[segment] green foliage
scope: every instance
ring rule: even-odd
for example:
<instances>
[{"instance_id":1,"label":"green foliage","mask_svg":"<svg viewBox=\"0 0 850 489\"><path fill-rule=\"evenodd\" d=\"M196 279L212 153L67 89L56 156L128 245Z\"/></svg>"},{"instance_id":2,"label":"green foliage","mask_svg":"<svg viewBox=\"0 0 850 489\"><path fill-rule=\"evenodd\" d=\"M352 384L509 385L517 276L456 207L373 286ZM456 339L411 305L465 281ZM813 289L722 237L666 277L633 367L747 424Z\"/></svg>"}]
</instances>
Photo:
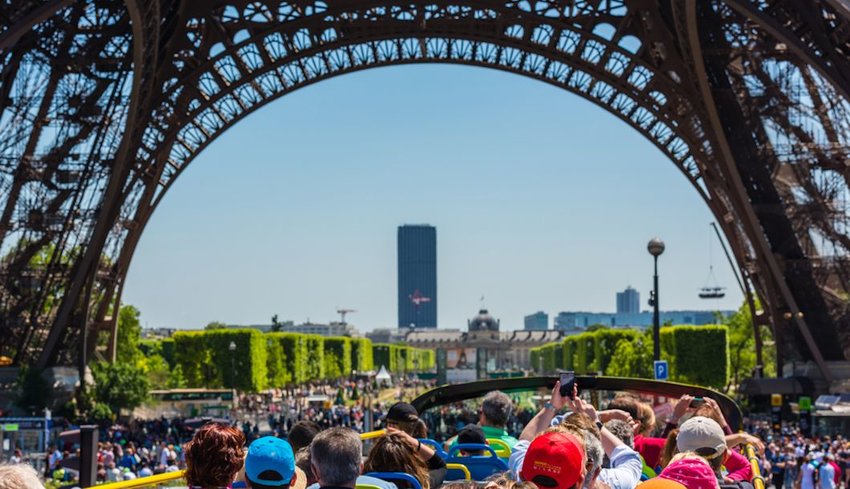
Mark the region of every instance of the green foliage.
<instances>
[{"instance_id":1,"label":"green foliage","mask_svg":"<svg viewBox=\"0 0 850 489\"><path fill-rule=\"evenodd\" d=\"M571 371L577 371L576 364L577 341L575 337L571 336L563 340L562 345L562 349L563 365L566 370Z\"/></svg>"},{"instance_id":2,"label":"green foliage","mask_svg":"<svg viewBox=\"0 0 850 489\"><path fill-rule=\"evenodd\" d=\"M171 375L170 368L161 355L155 354L153 355L146 355L142 364L144 370L148 377L152 389L166 389Z\"/></svg>"},{"instance_id":3,"label":"green foliage","mask_svg":"<svg viewBox=\"0 0 850 489\"><path fill-rule=\"evenodd\" d=\"M653 352L651 330L648 330L641 334L637 334L630 340L623 340L618 342L612 355L612 360L605 371L606 375L622 377L646 378L650 379L654 377L653 366Z\"/></svg>"},{"instance_id":4,"label":"green foliage","mask_svg":"<svg viewBox=\"0 0 850 489\"><path fill-rule=\"evenodd\" d=\"M181 365L177 364L171 370L166 387L168 389L178 389L187 388L188 386L183 373Z\"/></svg>"},{"instance_id":5,"label":"green foliage","mask_svg":"<svg viewBox=\"0 0 850 489\"><path fill-rule=\"evenodd\" d=\"M575 372L583 374L596 372L594 363L596 349L595 344L595 333L584 333L575 336L576 347Z\"/></svg>"},{"instance_id":6,"label":"green foliage","mask_svg":"<svg viewBox=\"0 0 850 489\"><path fill-rule=\"evenodd\" d=\"M617 347L622 342L631 342L636 338L637 332L633 330L598 329L594 334L594 354L595 362L593 368L594 371L598 371L607 374L607 370Z\"/></svg>"},{"instance_id":7,"label":"green foliage","mask_svg":"<svg viewBox=\"0 0 850 489\"><path fill-rule=\"evenodd\" d=\"M370 371L374 369L373 354L371 339L363 338L351 339L351 357L352 369L361 372Z\"/></svg>"},{"instance_id":8,"label":"green foliage","mask_svg":"<svg viewBox=\"0 0 850 489\"><path fill-rule=\"evenodd\" d=\"M170 367L174 369L175 363L175 341L171 338L167 338L160 341L161 354Z\"/></svg>"},{"instance_id":9,"label":"green foliage","mask_svg":"<svg viewBox=\"0 0 850 489\"><path fill-rule=\"evenodd\" d=\"M739 385L742 380L752 376L757 363L753 325L750 310L745 302L735 314L724 320L729 330L729 347L731 383L730 387ZM776 376L775 362L764 361L771 358L775 358L775 346L772 341L772 333L768 327L759 325L763 344L764 373L768 376Z\"/></svg>"},{"instance_id":10,"label":"green foliage","mask_svg":"<svg viewBox=\"0 0 850 489\"><path fill-rule=\"evenodd\" d=\"M553 343L530 349L531 366L539 372L541 359L543 363L543 373L552 373L559 369L573 370L580 374L601 371L606 375L630 377L653 378L653 350L651 330L643 332L605 328L600 328L595 331L565 338L561 343ZM729 357L727 328L723 326L675 326L662 328L661 333L662 358L669 361L671 380L722 389L728 377L728 361Z\"/></svg>"},{"instance_id":11,"label":"green foliage","mask_svg":"<svg viewBox=\"0 0 850 489\"><path fill-rule=\"evenodd\" d=\"M218 321L212 321L206 325L204 329L208 331L212 330L227 329L227 325L225 323Z\"/></svg>"},{"instance_id":12,"label":"green foliage","mask_svg":"<svg viewBox=\"0 0 850 489\"><path fill-rule=\"evenodd\" d=\"M141 336L140 313L138 309L131 305L122 305L119 311L117 329L116 361L137 364L142 358L142 352L140 349Z\"/></svg>"},{"instance_id":13,"label":"green foliage","mask_svg":"<svg viewBox=\"0 0 850 489\"><path fill-rule=\"evenodd\" d=\"M722 389L726 386L729 376L729 351L728 328L720 325L714 326L674 326L660 329L663 357L669 361L671 380L686 383Z\"/></svg>"},{"instance_id":14,"label":"green foliage","mask_svg":"<svg viewBox=\"0 0 850 489\"><path fill-rule=\"evenodd\" d=\"M396 346L388 344L373 344L373 355L375 368L378 369L382 366L386 368L388 371L393 372L398 370L397 359L395 352Z\"/></svg>"},{"instance_id":15,"label":"green foliage","mask_svg":"<svg viewBox=\"0 0 850 489\"><path fill-rule=\"evenodd\" d=\"M305 335L308 354L307 358L306 380L323 379L325 378L324 368L325 369L323 337L316 335Z\"/></svg>"},{"instance_id":16,"label":"green foliage","mask_svg":"<svg viewBox=\"0 0 850 489\"><path fill-rule=\"evenodd\" d=\"M309 380L308 375L308 363L310 355L307 344L307 335L291 333L271 333L267 334L275 341L279 342L282 347L282 356L284 367L284 372L283 379L285 384L292 383L300 384Z\"/></svg>"},{"instance_id":17,"label":"green foliage","mask_svg":"<svg viewBox=\"0 0 850 489\"><path fill-rule=\"evenodd\" d=\"M283 346L278 337L278 333L266 334L267 352L267 363L268 383L269 387L276 388L282 387L286 385L288 381L288 373L286 369L286 358Z\"/></svg>"},{"instance_id":18,"label":"green foliage","mask_svg":"<svg viewBox=\"0 0 850 489\"><path fill-rule=\"evenodd\" d=\"M234 388L245 391L256 392L265 389L268 381L266 338L259 331L247 329L213 329L204 331L192 332L183 331L175 333L173 338L175 342L175 361L182 368L187 385L211 388ZM230 343L235 344L235 351L230 351Z\"/></svg>"},{"instance_id":19,"label":"green foliage","mask_svg":"<svg viewBox=\"0 0 850 489\"><path fill-rule=\"evenodd\" d=\"M17 382L17 387L18 393L15 399L15 404L23 410L29 413L38 413L44 410L49 401L49 385L43 376L43 372L31 366L24 366L19 371Z\"/></svg>"},{"instance_id":20,"label":"green foliage","mask_svg":"<svg viewBox=\"0 0 850 489\"><path fill-rule=\"evenodd\" d=\"M141 368L129 363L119 362L114 363L96 362L92 364L92 373L95 381L93 395L96 406L102 404L108 407L113 414L119 414L121 409L132 410L144 402L150 389L150 384L146 372Z\"/></svg>"},{"instance_id":21,"label":"green foliage","mask_svg":"<svg viewBox=\"0 0 850 489\"><path fill-rule=\"evenodd\" d=\"M347 337L327 337L323 339L324 351L324 377L332 379L350 375L352 370L351 354L351 339Z\"/></svg>"},{"instance_id":22,"label":"green foliage","mask_svg":"<svg viewBox=\"0 0 850 489\"><path fill-rule=\"evenodd\" d=\"M423 349L418 349L402 344L373 344L372 347L375 369L385 366L389 372L404 373L431 370L435 367L436 361L436 355L433 350Z\"/></svg>"}]
</instances>

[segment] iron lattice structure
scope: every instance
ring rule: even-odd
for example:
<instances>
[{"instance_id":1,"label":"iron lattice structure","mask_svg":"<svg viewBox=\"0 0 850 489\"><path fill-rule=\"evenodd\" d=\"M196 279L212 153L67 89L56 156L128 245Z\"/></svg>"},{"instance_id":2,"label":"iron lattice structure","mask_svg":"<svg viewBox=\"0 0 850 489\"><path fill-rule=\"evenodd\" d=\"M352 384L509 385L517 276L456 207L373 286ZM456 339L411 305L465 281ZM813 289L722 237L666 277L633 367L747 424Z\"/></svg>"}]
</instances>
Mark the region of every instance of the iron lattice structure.
<instances>
[{"instance_id":1,"label":"iron lattice structure","mask_svg":"<svg viewBox=\"0 0 850 489\"><path fill-rule=\"evenodd\" d=\"M554 0L543 1L241 0L9 0L0 6L0 299L0 354L37 367L84 364L89 357L114 352L116 310L128 266L143 230L163 196L188 164L223 131L264 105L305 85L356 70L409 63L452 63L495 68L547 82L592 101L643 134L681 170L714 213L731 246L743 281L762 301L756 318L774 329L780 365L787 360L846 360L850 351L848 300L850 289L848 214L850 111L850 7L845 0Z\"/></svg>"}]
</instances>

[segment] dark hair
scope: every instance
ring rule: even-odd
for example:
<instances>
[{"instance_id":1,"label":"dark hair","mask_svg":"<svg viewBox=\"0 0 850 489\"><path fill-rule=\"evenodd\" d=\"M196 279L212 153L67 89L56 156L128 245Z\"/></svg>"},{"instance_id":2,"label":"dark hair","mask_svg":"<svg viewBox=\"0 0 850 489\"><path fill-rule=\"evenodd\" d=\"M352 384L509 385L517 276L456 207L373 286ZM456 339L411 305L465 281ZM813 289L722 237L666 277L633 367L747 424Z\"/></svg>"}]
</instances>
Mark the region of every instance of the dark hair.
<instances>
[{"instance_id":1,"label":"dark hair","mask_svg":"<svg viewBox=\"0 0 850 489\"><path fill-rule=\"evenodd\" d=\"M287 438L294 452L295 452L304 447L308 447L317 434L322 430L319 425L312 421L304 420L298 422L293 425L288 434Z\"/></svg>"},{"instance_id":2,"label":"dark hair","mask_svg":"<svg viewBox=\"0 0 850 489\"><path fill-rule=\"evenodd\" d=\"M198 486L203 488L227 486L233 482L234 477L244 464L245 446L245 437L241 431L233 427L216 423L210 423L201 427L184 447L186 460L185 478L189 486Z\"/></svg>"},{"instance_id":3,"label":"dark hair","mask_svg":"<svg viewBox=\"0 0 850 489\"><path fill-rule=\"evenodd\" d=\"M677 436L679 432L679 428L674 428L669 433L662 450L660 461L661 468L665 468L669 464L673 457L678 452L677 443Z\"/></svg>"},{"instance_id":4,"label":"dark hair","mask_svg":"<svg viewBox=\"0 0 850 489\"><path fill-rule=\"evenodd\" d=\"M639 410L636 399L634 397L627 395L619 395L612 400L608 405L608 409L618 409L627 412L633 419L638 420L640 419Z\"/></svg>"}]
</instances>

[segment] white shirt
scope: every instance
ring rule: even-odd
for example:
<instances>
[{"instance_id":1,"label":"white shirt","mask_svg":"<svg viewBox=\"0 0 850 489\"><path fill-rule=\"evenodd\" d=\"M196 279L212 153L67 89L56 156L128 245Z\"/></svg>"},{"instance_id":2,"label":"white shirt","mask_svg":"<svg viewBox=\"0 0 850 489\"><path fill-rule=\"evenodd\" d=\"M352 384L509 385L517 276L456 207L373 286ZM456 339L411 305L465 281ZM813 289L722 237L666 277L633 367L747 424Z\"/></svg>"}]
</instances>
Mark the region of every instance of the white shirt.
<instances>
[{"instance_id":1,"label":"white shirt","mask_svg":"<svg viewBox=\"0 0 850 489\"><path fill-rule=\"evenodd\" d=\"M634 489L639 482L643 464L638 453L624 444L615 448L609 457L611 468L601 468L599 478L606 483L613 489ZM520 480L519 473L521 471L525 456L530 444L528 440L520 440L514 447L508 462L510 474L516 480Z\"/></svg>"},{"instance_id":2,"label":"white shirt","mask_svg":"<svg viewBox=\"0 0 850 489\"><path fill-rule=\"evenodd\" d=\"M63 456L61 452L57 450L56 450L50 455L49 460L49 465L50 469L56 469L59 461L63 460Z\"/></svg>"},{"instance_id":3,"label":"white shirt","mask_svg":"<svg viewBox=\"0 0 850 489\"><path fill-rule=\"evenodd\" d=\"M814 479L813 477L815 469L812 462L804 463L801 469L802 476L801 481L801 489L814 489Z\"/></svg>"},{"instance_id":4,"label":"white shirt","mask_svg":"<svg viewBox=\"0 0 850 489\"><path fill-rule=\"evenodd\" d=\"M823 461L821 466L819 470L819 484L822 489L835 489L835 483L834 478L835 472L834 467L831 466L827 461Z\"/></svg>"},{"instance_id":5,"label":"white shirt","mask_svg":"<svg viewBox=\"0 0 850 489\"><path fill-rule=\"evenodd\" d=\"M160 465L165 466L169 465L168 464L168 459L169 459L171 455L169 450L167 447L163 447L160 456Z\"/></svg>"},{"instance_id":6,"label":"white shirt","mask_svg":"<svg viewBox=\"0 0 850 489\"><path fill-rule=\"evenodd\" d=\"M613 489L632 489L639 484L643 466L639 453L632 449L626 445L620 445L615 448L609 457L610 463L610 468L603 468L599 475L599 479L608 484Z\"/></svg>"}]
</instances>

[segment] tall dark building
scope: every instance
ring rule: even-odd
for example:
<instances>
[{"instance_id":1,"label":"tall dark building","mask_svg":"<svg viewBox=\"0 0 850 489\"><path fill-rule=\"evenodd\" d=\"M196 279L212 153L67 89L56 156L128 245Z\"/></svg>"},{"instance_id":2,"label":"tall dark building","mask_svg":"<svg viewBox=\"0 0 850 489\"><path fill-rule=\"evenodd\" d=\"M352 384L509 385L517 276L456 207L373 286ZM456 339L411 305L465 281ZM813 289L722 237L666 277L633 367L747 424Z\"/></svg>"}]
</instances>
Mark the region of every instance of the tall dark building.
<instances>
[{"instance_id":1,"label":"tall dark building","mask_svg":"<svg viewBox=\"0 0 850 489\"><path fill-rule=\"evenodd\" d=\"M436 228L429 225L403 225L398 228L398 327L433 328L437 328L437 293Z\"/></svg>"}]
</instances>

